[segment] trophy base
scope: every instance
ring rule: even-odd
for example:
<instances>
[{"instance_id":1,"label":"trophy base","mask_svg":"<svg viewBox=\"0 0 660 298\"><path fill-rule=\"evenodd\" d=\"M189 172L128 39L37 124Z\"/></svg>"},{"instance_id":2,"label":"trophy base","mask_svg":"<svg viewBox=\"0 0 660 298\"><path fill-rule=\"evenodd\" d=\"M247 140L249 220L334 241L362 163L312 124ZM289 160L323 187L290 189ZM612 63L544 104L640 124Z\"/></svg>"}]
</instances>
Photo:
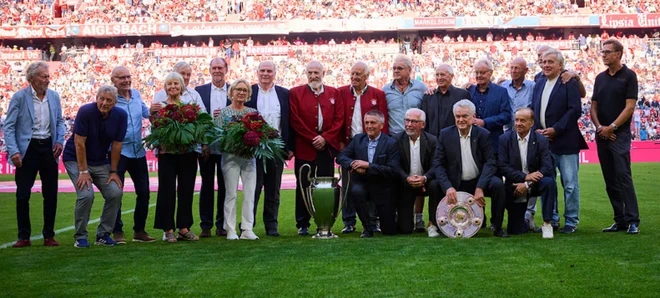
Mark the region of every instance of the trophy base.
<instances>
[{"instance_id":1,"label":"trophy base","mask_svg":"<svg viewBox=\"0 0 660 298\"><path fill-rule=\"evenodd\" d=\"M339 237L330 231L326 231L328 232L319 232L311 238L316 239L332 239L337 238Z\"/></svg>"}]
</instances>

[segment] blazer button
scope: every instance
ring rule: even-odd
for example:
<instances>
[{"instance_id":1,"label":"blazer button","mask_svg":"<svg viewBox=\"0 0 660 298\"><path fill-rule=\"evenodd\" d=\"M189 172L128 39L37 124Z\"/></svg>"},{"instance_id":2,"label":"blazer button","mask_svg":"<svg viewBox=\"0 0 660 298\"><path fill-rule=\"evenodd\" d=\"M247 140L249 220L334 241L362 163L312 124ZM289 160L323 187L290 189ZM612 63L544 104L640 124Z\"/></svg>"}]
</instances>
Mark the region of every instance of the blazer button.
<instances>
[{"instance_id":1,"label":"blazer button","mask_svg":"<svg viewBox=\"0 0 660 298\"><path fill-rule=\"evenodd\" d=\"M318 126L316 126L315 129L318 130Z\"/></svg>"},{"instance_id":2,"label":"blazer button","mask_svg":"<svg viewBox=\"0 0 660 298\"><path fill-rule=\"evenodd\" d=\"M318 116L315 116L315 119L318 119Z\"/></svg>"},{"instance_id":3,"label":"blazer button","mask_svg":"<svg viewBox=\"0 0 660 298\"><path fill-rule=\"evenodd\" d=\"M351 107L351 111L352 110L355 108Z\"/></svg>"}]
</instances>

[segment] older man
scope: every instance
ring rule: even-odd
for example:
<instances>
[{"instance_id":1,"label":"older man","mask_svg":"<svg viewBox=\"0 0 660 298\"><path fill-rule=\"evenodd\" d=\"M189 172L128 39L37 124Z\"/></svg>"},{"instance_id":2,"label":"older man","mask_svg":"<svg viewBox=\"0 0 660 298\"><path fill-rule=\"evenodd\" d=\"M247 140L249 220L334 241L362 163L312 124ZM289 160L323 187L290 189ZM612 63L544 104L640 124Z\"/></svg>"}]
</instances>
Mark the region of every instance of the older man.
<instances>
[{"instance_id":1,"label":"older man","mask_svg":"<svg viewBox=\"0 0 660 298\"><path fill-rule=\"evenodd\" d=\"M578 181L579 151L588 148L584 139L580 132L577 122L581 114L581 103L580 92L577 80L572 79L565 84L559 82L561 73L564 67L564 58L558 50L551 49L544 53L542 57L543 71L544 75L537 81L533 95L533 112L538 115L539 120L534 127L536 131L542 134L550 140L550 148L554 158L555 166L559 169L564 190L564 209L565 225L561 232L569 234L575 232L579 221L579 204L580 190ZM552 225L556 230L559 226L559 215L555 207Z\"/></svg>"},{"instance_id":2,"label":"older man","mask_svg":"<svg viewBox=\"0 0 660 298\"><path fill-rule=\"evenodd\" d=\"M562 73L560 77L561 79L561 83L564 84L568 83L573 77L577 82L579 89L581 99L582 98L586 97L586 90L580 78L580 74L574 71L562 69ZM543 45L539 45L537 49L537 58L538 58L537 62L539 67L543 68L542 61L542 57L544 53L550 50L556 50L548 45ZM534 82L538 82L544 75L543 69L534 76Z\"/></svg>"},{"instance_id":3,"label":"older man","mask_svg":"<svg viewBox=\"0 0 660 298\"><path fill-rule=\"evenodd\" d=\"M65 130L59 94L48 88L50 81L48 65L43 62L37 62L27 66L26 75L29 86L15 93L11 98L4 123L4 137L9 163L16 167L15 182L17 187L16 194L16 208L18 227L18 241L12 246L18 248L30 246L31 227L29 201L37 173L40 175L42 186L44 223L42 233L45 246L59 246L58 242L54 238L54 224L56 215L58 186L58 162L63 149Z\"/></svg>"},{"instance_id":4,"label":"older man","mask_svg":"<svg viewBox=\"0 0 660 298\"><path fill-rule=\"evenodd\" d=\"M116 87L104 85L98 90L95 103L86 104L79 109L75 119L73 134L67 142L63 158L67 172L76 189L77 198L74 214L75 222L74 247L83 248L89 247L87 228L94 198L94 184L104 196L105 202L96 234L96 245L114 246L116 243L110 236L115 224L123 193L122 189L123 185L117 171L122 149L122 143L127 131L127 113L116 106L117 92Z\"/></svg>"},{"instance_id":5,"label":"older man","mask_svg":"<svg viewBox=\"0 0 660 298\"><path fill-rule=\"evenodd\" d=\"M507 90L509 97L512 111L516 111L521 108L526 108L531 107L533 90L534 90L535 82L525 79L528 69L527 63L525 59L519 57L510 62L509 68L511 79L503 82L499 84ZM512 129L514 124L513 116L512 121L504 126L505 131Z\"/></svg>"},{"instance_id":6,"label":"older man","mask_svg":"<svg viewBox=\"0 0 660 298\"><path fill-rule=\"evenodd\" d=\"M209 154L200 156L198 160L202 182L200 190L200 201L199 205L200 223L202 230L199 236L203 238L210 237L212 228L215 224L216 230L215 235L222 237L227 236L227 234L223 227L224 217L224 208L225 190L224 179L221 168L221 153L216 146L211 146ZM195 90L199 93L207 113L212 114L215 118L221 109L227 106L231 103L228 97L228 90L230 85L225 79L226 74L228 67L224 58L213 58L210 63L210 69L212 81L210 83L196 87ZM214 206L215 187L217 182L217 205ZM216 215L214 221L214 209Z\"/></svg>"},{"instance_id":7,"label":"older man","mask_svg":"<svg viewBox=\"0 0 660 298\"><path fill-rule=\"evenodd\" d=\"M319 61L312 61L306 67L307 84L295 87L290 90L290 121L291 127L295 134L294 146L296 183L296 219L299 236L309 235L309 224L311 217L304 204L301 186L306 188L309 184L306 178L308 173L303 173L301 178L299 171L303 165L307 164L311 165L311 176L334 176L334 159L340 147L345 112L341 95L337 89L324 85L325 68Z\"/></svg>"},{"instance_id":8,"label":"older man","mask_svg":"<svg viewBox=\"0 0 660 298\"><path fill-rule=\"evenodd\" d=\"M447 204L454 204L457 199L457 191L463 191L473 194L476 202L481 207L485 206L485 196L490 196L492 200L491 209L492 222L495 236L500 237L508 237L508 235L502 228L503 217L506 201L504 185L501 179L495 175L497 170L496 159L493 153L488 130L473 124L476 107L471 101L466 99L456 103L453 108L456 124L441 131L437 144L434 163L436 178L442 190L447 195Z\"/></svg>"},{"instance_id":9,"label":"older man","mask_svg":"<svg viewBox=\"0 0 660 298\"><path fill-rule=\"evenodd\" d=\"M430 94L426 94L423 99L421 105L421 109L425 112L427 119L424 129L427 132L437 137L442 129L454 125L455 123L452 109L454 104L462 99L470 99L470 94L464 89L458 88L452 85L454 74L453 68L447 64L440 64L435 69L435 77L437 88Z\"/></svg>"},{"instance_id":10,"label":"older man","mask_svg":"<svg viewBox=\"0 0 660 298\"><path fill-rule=\"evenodd\" d=\"M392 68L394 80L383 87L388 106L389 125L388 127L390 136L404 131L404 119L406 111L411 108L420 108L423 96L428 88L423 82L411 78L413 67L412 59L405 55L398 55L395 58Z\"/></svg>"},{"instance_id":11,"label":"older man","mask_svg":"<svg viewBox=\"0 0 660 298\"><path fill-rule=\"evenodd\" d=\"M292 159L293 155L289 121L289 89L274 84L277 73L276 64L272 61L264 61L259 64L257 71L258 84L252 85L252 93L251 100L246 103L246 106L257 109L269 125L280 131L283 140L285 144L285 149L288 153L288 159ZM254 205L254 217L256 220L256 213L262 186L264 190L263 220L267 236L279 236L278 227L278 217L280 201L280 189L284 165L284 161L272 160L266 160L265 168L263 161L258 160L256 164L257 168L257 178Z\"/></svg>"},{"instance_id":12,"label":"older man","mask_svg":"<svg viewBox=\"0 0 660 298\"><path fill-rule=\"evenodd\" d=\"M337 88L344 100L345 118L345 128L343 140L340 144L340 150L349 144L355 135L366 132L363 123L364 115L371 110L379 110L384 116L385 125L382 130L386 135L388 133L387 122L388 124L387 102L383 91L367 84L368 79L371 71L368 65L364 62L356 62L351 69L351 84ZM347 195L342 211L344 226L342 233L351 233L355 231L356 219L356 211L349 192L343 190ZM376 222L375 207L369 203L368 207L371 220ZM344 169L342 173L342 181L347 181L348 177L348 169Z\"/></svg>"},{"instance_id":13,"label":"older man","mask_svg":"<svg viewBox=\"0 0 660 298\"><path fill-rule=\"evenodd\" d=\"M133 230L134 234L132 238L134 242L152 242L156 240L148 234L145 229L149 206L150 193L149 186L149 175L146 157L146 152L142 143L142 120L149 118L149 109L144 102L139 91L131 88L132 78L129 70L123 66L119 66L112 69L111 80L118 92L116 106L126 112L128 116L127 128L117 169L117 173L123 185L125 178L125 172L129 173L135 189L136 199ZM121 215L121 202L113 232L114 236L113 240L118 244L126 244Z\"/></svg>"},{"instance_id":14,"label":"older man","mask_svg":"<svg viewBox=\"0 0 660 298\"><path fill-rule=\"evenodd\" d=\"M413 108L407 111L404 119L406 131L393 136L399 145L400 159L399 178L402 182L401 193L397 195L396 204L398 229L400 233L408 234L413 232L414 224L417 219L413 219L413 210L413 206L416 201L421 201L423 207L424 196L429 195L429 221L431 225L428 230L429 237L438 237L439 233L435 224L435 211L440 200L440 191L435 179L435 171L433 167L433 163L437 140L435 136L423 130L426 123L426 114L421 109Z\"/></svg>"}]
</instances>

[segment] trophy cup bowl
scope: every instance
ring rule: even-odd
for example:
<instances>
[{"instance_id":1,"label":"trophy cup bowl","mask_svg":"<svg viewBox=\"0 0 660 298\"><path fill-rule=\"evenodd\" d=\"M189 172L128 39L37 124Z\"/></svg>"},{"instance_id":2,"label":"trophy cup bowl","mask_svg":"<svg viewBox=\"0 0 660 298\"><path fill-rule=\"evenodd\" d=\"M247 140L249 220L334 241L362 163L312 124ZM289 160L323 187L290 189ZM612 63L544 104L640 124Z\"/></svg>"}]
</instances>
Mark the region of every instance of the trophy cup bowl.
<instances>
[{"instance_id":1,"label":"trophy cup bowl","mask_svg":"<svg viewBox=\"0 0 660 298\"><path fill-rule=\"evenodd\" d=\"M311 177L311 165L305 164L299 169L299 182L302 192L303 200L307 209L317 226L317 233L312 237L316 239L330 239L339 237L330 231L341 209L345 195L341 193L341 189L339 185L340 178L334 177ZM309 187L303 187L302 180L304 176L302 173L306 167L308 170L307 178L309 182ZM347 184L347 191L349 185ZM350 183L350 179L347 183Z\"/></svg>"}]
</instances>

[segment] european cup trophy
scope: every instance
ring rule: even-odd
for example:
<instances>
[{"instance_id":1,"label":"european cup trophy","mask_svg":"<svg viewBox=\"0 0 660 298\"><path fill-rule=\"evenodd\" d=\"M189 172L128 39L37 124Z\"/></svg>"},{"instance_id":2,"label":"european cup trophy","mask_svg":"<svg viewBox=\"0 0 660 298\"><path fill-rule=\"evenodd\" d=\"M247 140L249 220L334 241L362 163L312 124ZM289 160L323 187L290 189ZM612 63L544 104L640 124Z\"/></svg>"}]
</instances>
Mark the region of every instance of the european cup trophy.
<instances>
[{"instance_id":1,"label":"european cup trophy","mask_svg":"<svg viewBox=\"0 0 660 298\"><path fill-rule=\"evenodd\" d=\"M311 165L305 164L299 169L299 182L302 192L302 197L309 214L313 217L317 227L317 233L312 237L318 239L330 239L339 237L330 231L341 209L345 195L341 193L341 189L339 185L340 178L332 177L311 177ZM303 172L304 168L308 168L307 177L310 185L307 187L303 187L302 179L304 179ZM350 176L345 187L348 191L350 180Z\"/></svg>"},{"instance_id":2,"label":"european cup trophy","mask_svg":"<svg viewBox=\"0 0 660 298\"><path fill-rule=\"evenodd\" d=\"M478 232L484 219L483 208L479 207L471 194L464 192L457 192L457 203L450 205L447 204L447 197L443 198L439 204L436 211L436 218L438 226L441 232L450 238L470 238Z\"/></svg>"}]
</instances>

